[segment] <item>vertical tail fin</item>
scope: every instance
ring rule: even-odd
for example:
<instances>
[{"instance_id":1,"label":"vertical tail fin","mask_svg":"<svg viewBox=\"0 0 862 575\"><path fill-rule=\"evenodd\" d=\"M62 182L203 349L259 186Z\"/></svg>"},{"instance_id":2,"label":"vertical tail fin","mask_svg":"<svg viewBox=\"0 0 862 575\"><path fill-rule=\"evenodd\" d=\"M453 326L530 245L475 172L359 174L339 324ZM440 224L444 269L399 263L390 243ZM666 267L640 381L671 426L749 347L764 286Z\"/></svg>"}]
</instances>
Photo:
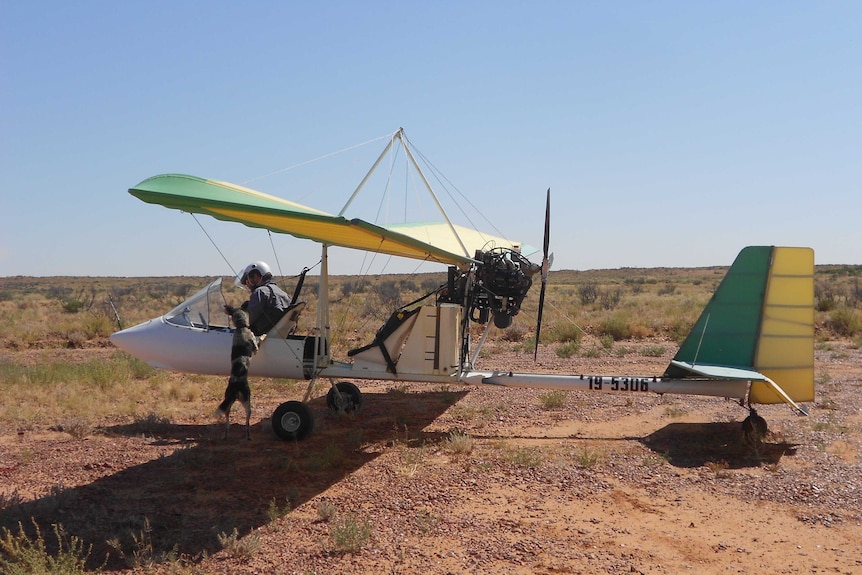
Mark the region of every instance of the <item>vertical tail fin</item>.
<instances>
[{"instance_id":1,"label":"vertical tail fin","mask_svg":"<svg viewBox=\"0 0 862 575\"><path fill-rule=\"evenodd\" d=\"M814 254L810 248L753 246L744 248L739 254L666 371L666 377L684 377L711 371L703 368L732 368L739 371L740 377L753 380L749 395L751 403L779 403L787 400L772 386L775 382L792 401L814 401Z\"/></svg>"}]
</instances>

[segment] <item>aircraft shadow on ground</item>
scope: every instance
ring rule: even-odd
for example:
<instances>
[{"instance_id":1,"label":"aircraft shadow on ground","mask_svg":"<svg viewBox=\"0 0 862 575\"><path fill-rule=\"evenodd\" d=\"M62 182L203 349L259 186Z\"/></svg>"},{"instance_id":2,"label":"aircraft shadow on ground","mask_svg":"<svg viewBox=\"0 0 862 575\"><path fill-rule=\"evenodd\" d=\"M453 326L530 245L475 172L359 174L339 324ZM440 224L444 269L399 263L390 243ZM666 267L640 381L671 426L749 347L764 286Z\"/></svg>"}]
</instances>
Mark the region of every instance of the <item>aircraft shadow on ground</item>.
<instances>
[{"instance_id":1,"label":"aircraft shadow on ground","mask_svg":"<svg viewBox=\"0 0 862 575\"><path fill-rule=\"evenodd\" d=\"M364 405L358 414L339 415L329 412L322 397L310 402L316 425L315 432L301 442L281 442L259 419L250 441L244 440L240 426L234 425L228 440L222 439L222 425L176 425L151 421L142 433L141 423L105 428L104 434L143 436L151 443L175 444L178 448L171 454L105 476L89 484L67 489L56 488L41 498L0 509L0 525L18 533L19 522L32 537L36 521L48 545L54 544L51 524L61 524L66 532L93 546L90 562L96 567L110 554L106 570L124 569L137 554L139 562L160 561L175 555L195 559L221 550L218 535L232 533L235 528L240 538L272 520L273 512L285 512L308 501L378 456L380 450L368 451L363 446L389 441L415 442L421 440L424 428L463 397L466 392L439 391L416 394L395 393L366 395Z\"/></svg>"},{"instance_id":2,"label":"aircraft shadow on ground","mask_svg":"<svg viewBox=\"0 0 862 575\"><path fill-rule=\"evenodd\" d=\"M672 423L644 437L637 438L641 443L667 460L671 465L684 468L692 468L711 464L734 469L758 466L762 464L777 464L784 455L796 455L796 445L780 441L775 441L767 437L756 450L744 443L740 422L728 423Z\"/></svg>"},{"instance_id":3,"label":"aircraft shadow on ground","mask_svg":"<svg viewBox=\"0 0 862 575\"><path fill-rule=\"evenodd\" d=\"M721 468L738 469L778 463L783 456L791 456L796 454L797 445L768 438L761 443L756 451L744 443L739 421L728 423L673 423L665 426L646 436L627 436L603 437L586 434L570 437L577 440L617 442L626 441L637 441L658 454L673 466L683 468L694 468L706 465L714 465ZM475 435L474 437L484 439L502 439L541 440L550 438L543 435L498 435ZM555 436L554 441L560 440Z\"/></svg>"}]
</instances>

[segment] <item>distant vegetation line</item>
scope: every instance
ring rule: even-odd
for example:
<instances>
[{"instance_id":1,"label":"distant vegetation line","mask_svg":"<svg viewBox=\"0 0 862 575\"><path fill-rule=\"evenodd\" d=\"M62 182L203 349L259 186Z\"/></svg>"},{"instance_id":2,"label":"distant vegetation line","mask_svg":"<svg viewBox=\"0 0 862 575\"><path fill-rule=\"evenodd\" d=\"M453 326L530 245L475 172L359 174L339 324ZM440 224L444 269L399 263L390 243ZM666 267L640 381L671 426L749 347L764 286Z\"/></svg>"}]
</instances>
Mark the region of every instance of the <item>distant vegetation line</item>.
<instances>
[{"instance_id":1,"label":"distant vegetation line","mask_svg":"<svg viewBox=\"0 0 862 575\"><path fill-rule=\"evenodd\" d=\"M561 356L596 353L619 353L619 342L658 339L678 344L694 323L725 273L728 267L698 268L625 268L583 271L561 270L550 273L547 293L542 344L556 345ZM193 276L125 278L95 277L38 278L21 276L0 278L0 305L7 320L0 327L0 349L17 350L36 348L81 348L110 345L106 338L122 324L124 328L165 313L205 286L213 278ZM329 278L334 352L342 352L369 341L391 312L431 292L446 281L445 272L373 276L342 275ZM815 267L816 324L819 338L842 337L856 338L862 335L862 266L828 266ZM492 334L492 340L531 351L539 290L535 286L524 302L521 313L509 329ZM318 277L309 276L300 298L308 303L300 323L300 329L310 329L316 308ZM226 302L239 305L248 295L226 280L223 286ZM280 284L292 294L296 279L290 278Z\"/></svg>"}]
</instances>

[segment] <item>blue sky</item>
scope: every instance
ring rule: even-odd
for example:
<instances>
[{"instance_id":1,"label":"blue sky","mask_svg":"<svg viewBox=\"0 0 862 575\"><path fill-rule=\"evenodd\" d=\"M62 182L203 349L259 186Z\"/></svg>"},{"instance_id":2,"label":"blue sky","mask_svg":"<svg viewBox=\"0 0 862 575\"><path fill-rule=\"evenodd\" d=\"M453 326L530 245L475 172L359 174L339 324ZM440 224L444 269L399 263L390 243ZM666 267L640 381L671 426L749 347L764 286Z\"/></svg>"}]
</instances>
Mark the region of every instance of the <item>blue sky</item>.
<instances>
[{"instance_id":1,"label":"blue sky","mask_svg":"<svg viewBox=\"0 0 862 575\"><path fill-rule=\"evenodd\" d=\"M541 246L544 191L552 188L552 248L556 269L727 265L745 244L811 245L819 263L862 264L862 2L777 2L505 2L228 2L224 1L68 2L0 0L0 275L131 276L228 275L252 259L274 260L285 276L317 262L320 249L309 242L199 217L206 234L191 216L137 201L126 189L155 174L177 172L240 183L330 212L338 212L386 142L376 141L344 165L301 175L300 169L263 176L404 128L410 140L505 236ZM331 273L357 273L364 258L360 252L332 249ZM416 270L415 262L392 262L380 272Z\"/></svg>"}]
</instances>

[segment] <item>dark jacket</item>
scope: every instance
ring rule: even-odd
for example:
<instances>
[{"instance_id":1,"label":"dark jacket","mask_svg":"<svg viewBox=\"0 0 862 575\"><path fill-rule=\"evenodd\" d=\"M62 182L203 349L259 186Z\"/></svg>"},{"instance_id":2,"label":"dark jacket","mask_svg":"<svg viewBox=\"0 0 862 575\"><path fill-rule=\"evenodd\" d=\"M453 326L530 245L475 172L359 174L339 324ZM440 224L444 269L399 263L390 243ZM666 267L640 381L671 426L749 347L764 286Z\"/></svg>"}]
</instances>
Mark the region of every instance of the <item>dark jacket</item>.
<instances>
[{"instance_id":1,"label":"dark jacket","mask_svg":"<svg viewBox=\"0 0 862 575\"><path fill-rule=\"evenodd\" d=\"M286 312L291 303L291 298L270 278L262 282L252 293L248 303L248 311L251 331L259 336L270 331Z\"/></svg>"}]
</instances>

